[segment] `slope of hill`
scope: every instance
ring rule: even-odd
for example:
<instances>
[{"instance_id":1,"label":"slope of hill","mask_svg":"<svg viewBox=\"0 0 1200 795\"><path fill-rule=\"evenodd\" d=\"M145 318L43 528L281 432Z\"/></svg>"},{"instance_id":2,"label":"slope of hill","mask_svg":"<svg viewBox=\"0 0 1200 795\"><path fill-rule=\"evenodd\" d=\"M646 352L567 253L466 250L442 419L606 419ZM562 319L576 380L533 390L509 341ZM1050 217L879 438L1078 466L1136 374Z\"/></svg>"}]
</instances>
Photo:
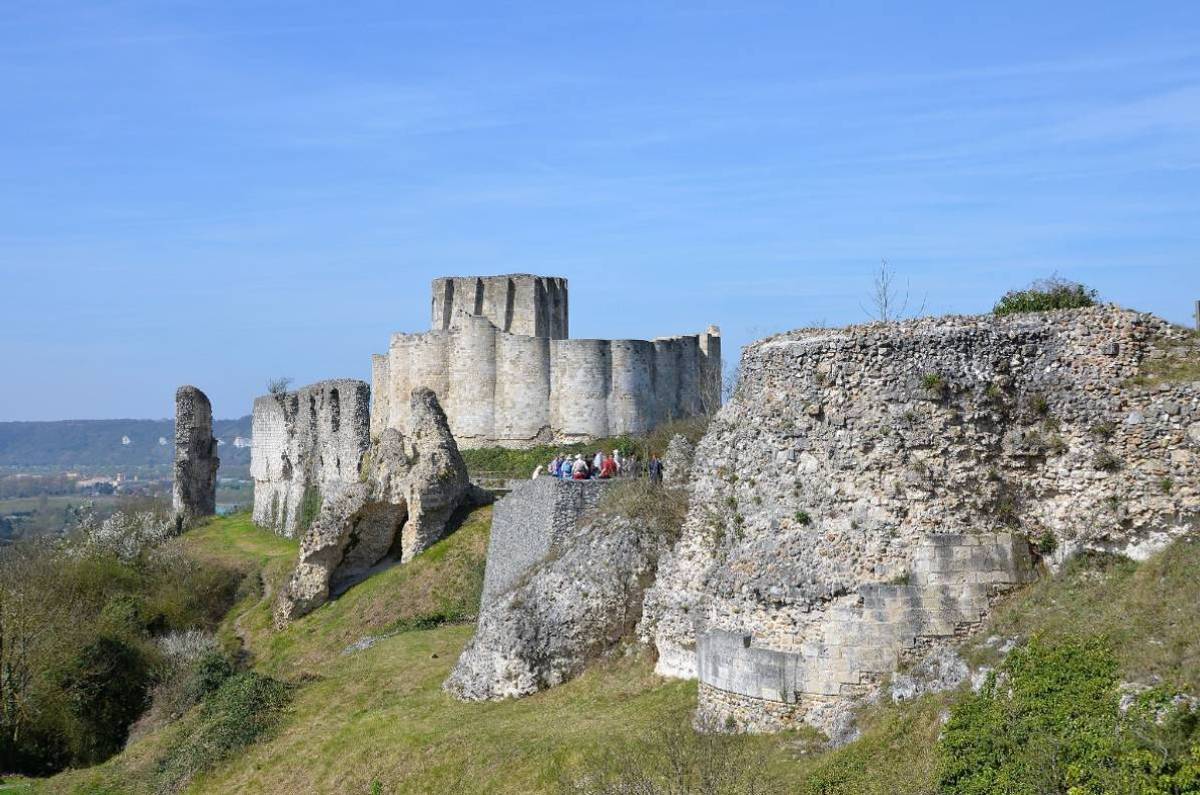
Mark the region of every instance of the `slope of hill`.
<instances>
[{"instance_id":1,"label":"slope of hill","mask_svg":"<svg viewBox=\"0 0 1200 795\"><path fill-rule=\"evenodd\" d=\"M169 474L174 452L174 420L130 420L71 420L44 422L0 422L0 468L27 469L100 471L106 470L142 471L148 473ZM248 441L251 437L251 416L235 419L214 421L214 434L219 441L223 475L233 476L249 466L250 447L236 447L233 442L239 437Z\"/></svg>"},{"instance_id":2,"label":"slope of hill","mask_svg":"<svg viewBox=\"0 0 1200 795\"><path fill-rule=\"evenodd\" d=\"M457 532L409 564L386 569L280 633L270 631L270 597L294 561L295 545L251 526L245 516L217 519L187 536L190 555L236 565L260 575L265 588L246 597L225 620L225 641L241 646L257 671L291 682L293 702L272 735L190 781L191 792L602 792L601 784L613 776L668 770L674 764L739 766L741 787L713 791L833 793L929 793L938 791L945 717L972 697L967 686L893 705L889 700L866 708L860 719L861 737L838 750L824 750L816 733L793 732L753 737L702 736L687 731L696 697L696 684L656 677L648 654L634 646L595 664L580 678L525 699L469 705L451 699L439 687L472 631L464 621L477 603L491 508L477 509ZM1200 680L1200 644L1187 618L1200 596L1200 543L1187 536L1144 564L1107 556L1089 556L1009 597L963 654L977 663L997 664L1000 647L1021 647L1031 636L1048 643L1108 636L1115 651L1117 677L1124 681L1157 681L1188 688ZM168 727L134 740L122 754L99 767L60 775L37 786L47 792L162 792L160 771L180 733Z\"/></svg>"}]
</instances>

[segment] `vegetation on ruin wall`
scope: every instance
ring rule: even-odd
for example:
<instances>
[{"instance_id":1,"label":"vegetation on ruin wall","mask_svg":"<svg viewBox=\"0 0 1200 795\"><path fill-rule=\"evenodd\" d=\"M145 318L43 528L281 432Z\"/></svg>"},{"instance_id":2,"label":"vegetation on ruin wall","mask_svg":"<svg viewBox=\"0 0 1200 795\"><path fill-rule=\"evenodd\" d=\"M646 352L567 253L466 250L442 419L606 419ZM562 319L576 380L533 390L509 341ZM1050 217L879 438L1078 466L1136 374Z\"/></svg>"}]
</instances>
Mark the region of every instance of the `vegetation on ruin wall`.
<instances>
[{"instance_id":1,"label":"vegetation on ruin wall","mask_svg":"<svg viewBox=\"0 0 1200 795\"><path fill-rule=\"evenodd\" d=\"M1052 276L1048 278L1037 280L1024 290L1013 290L1005 294L995 306L992 311L998 315L1089 307L1097 304L1097 291L1078 283Z\"/></svg>"},{"instance_id":2,"label":"vegetation on ruin wall","mask_svg":"<svg viewBox=\"0 0 1200 795\"><path fill-rule=\"evenodd\" d=\"M192 777L189 791L500 792L601 792L605 782L634 780L653 792L696 792L667 785L700 776L723 776L730 792L853 794L972 792L947 763L961 757L981 760L977 768L1014 782L1012 793L1033 792L1020 777L1047 760L1088 759L1089 743L1119 724L1112 684L1125 681L1161 681L1166 692L1200 685L1200 645L1191 616L1200 597L1200 543L1185 539L1143 565L1110 557L1081 558L1057 578L1048 578L1008 598L966 652L975 663L999 664L998 644L988 636L1015 637L1023 651L1002 669L1020 700L996 704L1001 687L974 697L967 690L867 708L860 718L861 738L838 750L826 751L813 731L749 737L703 737L688 731L696 685L655 677L648 653L634 649L595 664L582 677L529 698L482 704L456 702L439 689L473 628L453 623L419 630L466 603L476 603L490 514L486 507L471 514L456 533L407 565L387 569L277 635L269 630L270 596L294 563L296 544L252 527L245 516L217 520L183 537L189 558L260 574L222 624L222 636L239 648L257 677L287 683L286 694L268 683L256 697L237 700L237 710L262 709L266 729L243 749L190 764L191 752L176 752L184 737L208 737L213 707L193 706L180 721L138 734L123 753L99 767L61 775L41 785L51 792L154 791L182 770ZM1172 750L1151 760L1135 746L1120 746L1130 770L1153 777L1146 792L1186 792L1188 729L1178 723L1163 735ZM1070 713L1084 722L1061 728L1062 710L1072 704L1053 695L1058 691L1089 695L1087 706ZM367 636L379 638L374 645L349 654L343 650ZM1082 792L1117 792L1098 785ZM1010 752L996 753L1001 739Z\"/></svg>"},{"instance_id":3,"label":"vegetation on ruin wall","mask_svg":"<svg viewBox=\"0 0 1200 795\"><path fill-rule=\"evenodd\" d=\"M615 449L621 451L623 455L636 454L644 464L652 453L661 457L665 452L670 439L676 434L682 434L696 444L702 436L710 418L706 416L676 421L662 425L646 436L629 436L611 437L585 443L554 445L541 445L524 449L493 447L462 450L462 454L472 478L482 475L509 478L529 478L536 467L545 467L556 455L563 453L573 456L577 453L591 456L600 449L607 454Z\"/></svg>"},{"instance_id":4,"label":"vegetation on ruin wall","mask_svg":"<svg viewBox=\"0 0 1200 795\"><path fill-rule=\"evenodd\" d=\"M1192 381L1200 381L1200 331L1188 330L1182 334L1182 341L1157 340L1140 366L1138 375L1131 379L1133 386L1151 386L1162 383L1174 383Z\"/></svg>"}]
</instances>

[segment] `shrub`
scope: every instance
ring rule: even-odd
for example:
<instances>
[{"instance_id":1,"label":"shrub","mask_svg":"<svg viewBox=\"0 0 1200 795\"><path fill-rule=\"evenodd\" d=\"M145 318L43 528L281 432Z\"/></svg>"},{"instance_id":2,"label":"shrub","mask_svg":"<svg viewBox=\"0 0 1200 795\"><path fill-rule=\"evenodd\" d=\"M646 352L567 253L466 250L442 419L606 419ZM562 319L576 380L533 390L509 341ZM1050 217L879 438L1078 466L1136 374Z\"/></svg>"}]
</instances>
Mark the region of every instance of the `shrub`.
<instances>
[{"instance_id":1,"label":"shrub","mask_svg":"<svg viewBox=\"0 0 1200 795\"><path fill-rule=\"evenodd\" d=\"M195 774L211 767L254 742L276 725L290 698L289 688L278 680L252 672L244 672L228 678L203 703L198 714L190 718L177 744L168 751L158 764L160 784L159 789L174 790L181 788Z\"/></svg>"},{"instance_id":2,"label":"shrub","mask_svg":"<svg viewBox=\"0 0 1200 795\"><path fill-rule=\"evenodd\" d=\"M231 602L239 578L233 570L197 561L183 554L180 542L140 530L162 526L137 520L132 541L116 532L121 523L94 523L66 543L24 542L6 548L0 559L0 717L0 769L45 776L67 765L80 766L96 763L119 750L147 702L149 687L157 681L156 696L177 668L166 648L152 641L153 636L199 628L213 630Z\"/></svg>"},{"instance_id":3,"label":"shrub","mask_svg":"<svg viewBox=\"0 0 1200 795\"><path fill-rule=\"evenodd\" d=\"M664 727L627 745L592 754L585 762L583 773L561 783L560 791L574 795L697 795L704 793L721 793L725 795L764 795L786 791L773 777L762 746L748 735L719 733L714 726L706 726L699 733L684 724Z\"/></svg>"},{"instance_id":4,"label":"shrub","mask_svg":"<svg viewBox=\"0 0 1200 795\"><path fill-rule=\"evenodd\" d=\"M1049 555L1054 553L1058 546L1057 538L1051 531L1044 531L1037 539L1036 545L1039 553L1043 555Z\"/></svg>"},{"instance_id":5,"label":"shrub","mask_svg":"<svg viewBox=\"0 0 1200 795\"><path fill-rule=\"evenodd\" d=\"M67 664L61 679L61 686L67 697L68 707L80 730L72 738L76 758L86 763L99 762L119 751L128 736L129 728L145 707L150 680L150 672L146 661L138 649L116 638L101 636L80 650Z\"/></svg>"},{"instance_id":6,"label":"shrub","mask_svg":"<svg viewBox=\"0 0 1200 795\"><path fill-rule=\"evenodd\" d=\"M1186 707L1163 708L1172 699L1157 692L1136 698L1134 708L1121 713L1116 660L1107 645L1099 639L1068 640L1052 645L1035 638L1026 646L1013 651L976 696L969 696L953 708L939 744L939 788L948 795L980 795L997 792L1025 795L1053 792L1105 795L1123 793L1200 793L1200 754L1194 744L1199 737L1195 712Z\"/></svg>"},{"instance_id":7,"label":"shrub","mask_svg":"<svg viewBox=\"0 0 1200 795\"><path fill-rule=\"evenodd\" d=\"M1092 465L1099 470L1109 472L1114 472L1120 469L1121 463L1120 459L1106 448L1101 448L1092 456Z\"/></svg>"},{"instance_id":8,"label":"shrub","mask_svg":"<svg viewBox=\"0 0 1200 795\"><path fill-rule=\"evenodd\" d=\"M1034 394L1029 397L1029 408L1037 415L1044 417L1048 415L1050 410L1050 406L1048 401L1044 395L1040 394Z\"/></svg>"},{"instance_id":9,"label":"shrub","mask_svg":"<svg viewBox=\"0 0 1200 795\"><path fill-rule=\"evenodd\" d=\"M941 395L945 390L947 385L944 377L937 373L931 372L926 374L922 377L921 384L923 389L932 394Z\"/></svg>"},{"instance_id":10,"label":"shrub","mask_svg":"<svg viewBox=\"0 0 1200 795\"><path fill-rule=\"evenodd\" d=\"M688 496L684 489L668 488L654 485L646 478L617 480L607 487L598 507L600 513L629 519L637 523L648 532L661 536L668 540L678 536L687 512Z\"/></svg>"},{"instance_id":11,"label":"shrub","mask_svg":"<svg viewBox=\"0 0 1200 795\"><path fill-rule=\"evenodd\" d=\"M801 525L806 526L811 525L812 521L811 517L805 510L799 510L795 512L794 517L795 521Z\"/></svg>"},{"instance_id":12,"label":"shrub","mask_svg":"<svg viewBox=\"0 0 1200 795\"><path fill-rule=\"evenodd\" d=\"M1097 292L1079 283L1053 276L1046 279L1037 280L1024 290L1016 290L1006 293L994 307L993 312L997 315L1088 307L1097 304Z\"/></svg>"}]
</instances>

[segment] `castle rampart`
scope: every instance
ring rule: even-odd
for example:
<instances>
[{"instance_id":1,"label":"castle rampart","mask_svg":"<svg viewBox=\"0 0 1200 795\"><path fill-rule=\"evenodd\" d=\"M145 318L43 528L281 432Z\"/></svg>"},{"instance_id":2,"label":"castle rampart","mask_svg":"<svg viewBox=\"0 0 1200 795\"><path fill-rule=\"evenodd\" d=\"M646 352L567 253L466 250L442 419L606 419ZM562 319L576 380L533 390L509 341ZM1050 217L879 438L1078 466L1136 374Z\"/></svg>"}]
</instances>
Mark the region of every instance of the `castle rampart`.
<instances>
[{"instance_id":1,"label":"castle rampart","mask_svg":"<svg viewBox=\"0 0 1200 795\"><path fill-rule=\"evenodd\" d=\"M388 353L371 359L375 398L370 432L377 437L385 428L404 428L408 395L414 387L428 387L438 395L460 447L496 445L517 447L556 441L577 441L613 435L643 433L663 422L716 410L720 396L720 335L715 326L700 335L641 340L567 339L567 287L565 279L520 275L482 278L446 278L433 281L433 330L424 334L393 334Z\"/></svg>"},{"instance_id":2,"label":"castle rampart","mask_svg":"<svg viewBox=\"0 0 1200 795\"><path fill-rule=\"evenodd\" d=\"M327 494L338 484L357 482L361 463L369 445L369 386L363 381L344 379L324 381L290 392L261 396L254 401L252 425L251 475L255 483L253 522L289 537L295 535L309 513L315 515L322 494Z\"/></svg>"}]
</instances>

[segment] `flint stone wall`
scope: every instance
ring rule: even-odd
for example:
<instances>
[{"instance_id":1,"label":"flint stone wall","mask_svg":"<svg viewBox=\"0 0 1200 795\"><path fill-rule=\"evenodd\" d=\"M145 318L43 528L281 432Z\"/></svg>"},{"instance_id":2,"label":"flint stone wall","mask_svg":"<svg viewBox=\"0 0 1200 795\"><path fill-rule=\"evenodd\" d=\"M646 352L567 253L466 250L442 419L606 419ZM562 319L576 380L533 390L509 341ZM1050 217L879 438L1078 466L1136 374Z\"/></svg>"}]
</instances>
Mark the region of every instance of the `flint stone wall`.
<instances>
[{"instance_id":1,"label":"flint stone wall","mask_svg":"<svg viewBox=\"0 0 1200 795\"><path fill-rule=\"evenodd\" d=\"M717 631L750 638L749 648L800 656L817 654L840 627L864 625L851 617L905 578L933 588L941 572L921 572L921 556L933 537L1012 535L1038 539L1050 534L1065 553L1087 547L1144 555L1200 522L1200 383L1144 379L1144 364L1196 345L1190 334L1155 317L1110 306L1006 317L948 317L835 329L804 329L764 340L744 349L740 389L715 417L696 451L689 512L681 539L660 566L657 582L647 595L641 632L657 646L659 673L692 678L701 674L698 647ZM751 729L778 714L828 727L836 723L853 696L841 688L870 690L873 673L893 659L873 642L846 637L857 683L816 679L797 678L802 705L718 689L710 667L700 692L732 693L724 700L751 705L733 717ZM952 585L970 607L981 597L964 585Z\"/></svg>"},{"instance_id":2,"label":"flint stone wall","mask_svg":"<svg viewBox=\"0 0 1200 795\"><path fill-rule=\"evenodd\" d=\"M252 424L251 475L254 481L253 523L288 537L294 536L300 528L306 500L317 503L308 507L314 516L321 500L340 486L358 482L362 461L370 445L369 423L370 388L365 382L348 379L321 381L291 392L261 396L254 401Z\"/></svg>"},{"instance_id":3,"label":"flint stone wall","mask_svg":"<svg viewBox=\"0 0 1200 795\"><path fill-rule=\"evenodd\" d=\"M197 518L215 514L218 463L217 442L212 433L212 411L210 401L202 391L190 384L178 388L176 394L175 451L172 505L177 528L185 527Z\"/></svg>"},{"instance_id":4,"label":"flint stone wall","mask_svg":"<svg viewBox=\"0 0 1200 795\"><path fill-rule=\"evenodd\" d=\"M584 511L596 505L603 493L607 481L572 481L549 477L540 477L532 480L514 481L512 491L494 504L482 597L483 603L488 604L513 587L528 570L547 557L553 546L575 529L577 521Z\"/></svg>"},{"instance_id":5,"label":"flint stone wall","mask_svg":"<svg viewBox=\"0 0 1200 795\"><path fill-rule=\"evenodd\" d=\"M666 421L715 411L720 402L720 333L712 326L704 334L646 340L603 340L567 339L567 288L565 279L519 275L502 277L437 279L433 284L433 330L426 333L392 335L388 352L371 358L375 400L370 429L376 438L386 427L402 429L407 421L407 395L417 386L432 389L438 396L460 448L496 445L518 447L542 443L583 441L611 435L641 434Z\"/></svg>"}]
</instances>

